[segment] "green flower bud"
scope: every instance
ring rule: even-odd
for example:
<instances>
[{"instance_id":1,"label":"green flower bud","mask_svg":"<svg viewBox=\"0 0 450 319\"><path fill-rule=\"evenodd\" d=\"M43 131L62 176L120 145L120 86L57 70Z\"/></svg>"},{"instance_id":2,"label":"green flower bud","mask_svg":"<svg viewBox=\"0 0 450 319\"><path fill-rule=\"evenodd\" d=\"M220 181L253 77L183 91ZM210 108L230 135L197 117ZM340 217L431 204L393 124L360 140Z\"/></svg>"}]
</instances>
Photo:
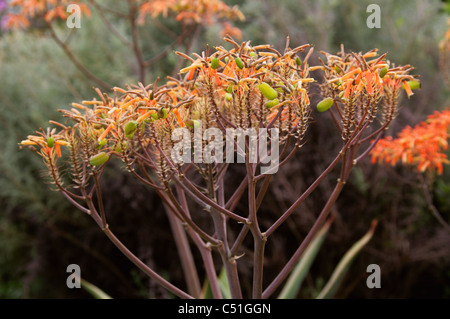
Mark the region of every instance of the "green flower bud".
<instances>
[{"instance_id":1,"label":"green flower bud","mask_svg":"<svg viewBox=\"0 0 450 319\"><path fill-rule=\"evenodd\" d=\"M333 104L333 99L329 97L324 99L320 102L317 105L317 109L319 112L323 112L328 110Z\"/></svg>"},{"instance_id":2,"label":"green flower bud","mask_svg":"<svg viewBox=\"0 0 450 319\"><path fill-rule=\"evenodd\" d=\"M297 57L295 61L297 65L297 66L301 66L302 65L302 61L301 61L300 57Z\"/></svg>"},{"instance_id":3,"label":"green flower bud","mask_svg":"<svg viewBox=\"0 0 450 319\"><path fill-rule=\"evenodd\" d=\"M419 89L421 87L421 83L419 81L413 80L411 81L407 81L407 83L411 89L412 90Z\"/></svg>"},{"instance_id":4,"label":"green flower bud","mask_svg":"<svg viewBox=\"0 0 450 319\"><path fill-rule=\"evenodd\" d=\"M211 60L211 68L213 69L217 69L219 66L219 59L215 57L214 56Z\"/></svg>"},{"instance_id":5,"label":"green flower bud","mask_svg":"<svg viewBox=\"0 0 450 319\"><path fill-rule=\"evenodd\" d=\"M266 105L266 107L270 109L271 108L279 104L280 103L278 99L276 98L272 100L267 102Z\"/></svg>"},{"instance_id":6,"label":"green flower bud","mask_svg":"<svg viewBox=\"0 0 450 319\"><path fill-rule=\"evenodd\" d=\"M163 108L159 110L158 113L157 112L159 118L166 119L167 117L167 109L165 108Z\"/></svg>"},{"instance_id":7,"label":"green flower bud","mask_svg":"<svg viewBox=\"0 0 450 319\"><path fill-rule=\"evenodd\" d=\"M225 90L227 93L233 93L234 86L230 84L230 86L229 84Z\"/></svg>"},{"instance_id":8,"label":"green flower bud","mask_svg":"<svg viewBox=\"0 0 450 319\"><path fill-rule=\"evenodd\" d=\"M137 128L137 122L133 120L131 121L129 121L125 126L124 132L126 137L129 139L132 139Z\"/></svg>"},{"instance_id":9,"label":"green flower bud","mask_svg":"<svg viewBox=\"0 0 450 319\"><path fill-rule=\"evenodd\" d=\"M233 95L230 93L225 93L225 95L224 95L226 100L229 101L231 101L233 99Z\"/></svg>"},{"instance_id":10,"label":"green flower bud","mask_svg":"<svg viewBox=\"0 0 450 319\"><path fill-rule=\"evenodd\" d=\"M379 76L380 74L380 78L383 78L386 74L388 71L389 70L385 67L383 67L380 71Z\"/></svg>"},{"instance_id":11,"label":"green flower bud","mask_svg":"<svg viewBox=\"0 0 450 319\"><path fill-rule=\"evenodd\" d=\"M199 128L200 126L200 121L196 120L193 120L189 119L185 121L186 126L190 127L191 128Z\"/></svg>"},{"instance_id":12,"label":"green flower bud","mask_svg":"<svg viewBox=\"0 0 450 319\"><path fill-rule=\"evenodd\" d=\"M267 99L272 100L278 97L278 94L276 90L271 87L268 83L264 82L259 85L258 86L258 87L261 92Z\"/></svg>"},{"instance_id":13,"label":"green flower bud","mask_svg":"<svg viewBox=\"0 0 450 319\"><path fill-rule=\"evenodd\" d=\"M95 155L90 158L90 164L93 166L99 166L103 164L108 161L109 157L109 155L104 152L101 152Z\"/></svg>"},{"instance_id":14,"label":"green flower bud","mask_svg":"<svg viewBox=\"0 0 450 319\"><path fill-rule=\"evenodd\" d=\"M158 113L153 113L149 115L151 116L150 117L154 120L158 120L159 118Z\"/></svg>"},{"instance_id":15,"label":"green flower bud","mask_svg":"<svg viewBox=\"0 0 450 319\"><path fill-rule=\"evenodd\" d=\"M47 140L47 145L50 149L51 148L54 146L55 141L53 137L48 137Z\"/></svg>"},{"instance_id":16,"label":"green flower bud","mask_svg":"<svg viewBox=\"0 0 450 319\"><path fill-rule=\"evenodd\" d=\"M252 58L257 57L257 53L253 51L252 50L249 54L250 57Z\"/></svg>"},{"instance_id":17,"label":"green flower bud","mask_svg":"<svg viewBox=\"0 0 450 319\"><path fill-rule=\"evenodd\" d=\"M238 57L236 58L235 59L236 65L237 65L239 69L243 69L244 68L244 64L240 58Z\"/></svg>"}]
</instances>

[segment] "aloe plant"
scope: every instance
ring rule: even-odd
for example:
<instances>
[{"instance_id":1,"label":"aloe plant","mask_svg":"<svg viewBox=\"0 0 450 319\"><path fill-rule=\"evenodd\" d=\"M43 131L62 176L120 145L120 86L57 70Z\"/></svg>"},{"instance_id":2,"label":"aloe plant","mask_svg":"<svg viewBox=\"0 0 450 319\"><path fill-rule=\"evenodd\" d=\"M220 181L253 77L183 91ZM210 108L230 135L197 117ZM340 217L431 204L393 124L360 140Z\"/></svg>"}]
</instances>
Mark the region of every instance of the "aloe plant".
<instances>
[{"instance_id":1,"label":"aloe plant","mask_svg":"<svg viewBox=\"0 0 450 319\"><path fill-rule=\"evenodd\" d=\"M332 216L316 235L307 248L286 282L277 299L291 299L297 296L301 288L302 283L315 259L327 235L334 218ZM350 248L342 258L334 270L329 280L317 296L318 299L332 298L340 286L352 263L356 257L371 239L374 233L378 221L374 219L368 232Z\"/></svg>"}]
</instances>

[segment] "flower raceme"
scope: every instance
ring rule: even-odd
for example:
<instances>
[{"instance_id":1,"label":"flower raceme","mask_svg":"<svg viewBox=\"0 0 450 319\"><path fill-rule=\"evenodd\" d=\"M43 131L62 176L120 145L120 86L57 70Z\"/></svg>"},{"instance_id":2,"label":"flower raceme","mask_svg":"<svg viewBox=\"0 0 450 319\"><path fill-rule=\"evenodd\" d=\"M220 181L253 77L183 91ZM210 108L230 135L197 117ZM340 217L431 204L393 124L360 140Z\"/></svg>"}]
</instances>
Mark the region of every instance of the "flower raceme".
<instances>
[{"instance_id":1,"label":"flower raceme","mask_svg":"<svg viewBox=\"0 0 450 319\"><path fill-rule=\"evenodd\" d=\"M308 44L291 49L286 47L285 52L280 53L269 45L250 46L250 42L236 43L230 36L224 39L234 46L229 51L220 45L211 55L209 49L201 55L193 54L193 58L177 51L177 54L187 59L190 65L180 70L180 78L169 78L164 85L152 84L113 88L113 97L96 89L100 98L73 104L72 110L60 110L64 116L72 120L74 124L70 126L58 124L62 131L31 136L20 144L26 146L33 145L41 149L40 153L48 161L57 161L61 156L61 146L70 147L72 165L85 161L101 152L121 158L130 166L145 154L154 156L151 165L162 179L167 179L177 162L171 159L176 143L173 138L175 130L182 128L192 131L200 131L200 135L193 134L191 143L184 141L185 162L191 146L200 144L200 149L207 147L207 129L215 129L226 135L226 130L253 130L259 139L263 129L276 129L277 147L293 141L296 148L300 147L311 117L309 88L316 81L311 75L311 71L322 70L325 75L325 82L320 86L327 105L327 109L335 109L342 122L340 126L343 139L348 139L354 131L362 127L358 123L370 123L375 118L378 107L382 108L381 123L386 126L394 117L397 109L397 98L404 82L415 80L408 73L410 66L391 68L384 55L377 57L376 49L364 54L342 52L337 55L325 54L328 62L318 66L309 66L308 59L314 49ZM54 147L49 147L46 139L51 136L54 140ZM300 61L300 54L308 50L304 60ZM194 142L195 136L200 136L200 141ZM216 157L218 164L223 160ZM199 159L194 149L195 159Z\"/></svg>"},{"instance_id":2,"label":"flower raceme","mask_svg":"<svg viewBox=\"0 0 450 319\"><path fill-rule=\"evenodd\" d=\"M445 152L448 148L448 140L450 137L450 110L447 109L442 111L436 111L425 120L414 127L406 126L398 135L395 139L390 136L384 138L379 141L371 153L372 159L372 163L385 163L393 166L399 163L410 166L416 167L419 172L437 172L439 175L443 173L443 165L450 163Z\"/></svg>"}]
</instances>

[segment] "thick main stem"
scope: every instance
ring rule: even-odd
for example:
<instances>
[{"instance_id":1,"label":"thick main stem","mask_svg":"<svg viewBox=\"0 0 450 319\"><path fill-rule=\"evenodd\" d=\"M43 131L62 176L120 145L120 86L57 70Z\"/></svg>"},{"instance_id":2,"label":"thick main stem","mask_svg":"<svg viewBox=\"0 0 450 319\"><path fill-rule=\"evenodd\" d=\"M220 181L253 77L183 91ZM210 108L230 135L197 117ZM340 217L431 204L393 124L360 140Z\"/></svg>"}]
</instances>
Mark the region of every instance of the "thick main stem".
<instances>
[{"instance_id":1,"label":"thick main stem","mask_svg":"<svg viewBox=\"0 0 450 319\"><path fill-rule=\"evenodd\" d=\"M164 205L166 210L169 221L175 241L180 259L188 291L191 295L198 298L201 293L201 287L198 274L193 257L185 231L182 224L179 220L170 209L167 205Z\"/></svg>"}]
</instances>

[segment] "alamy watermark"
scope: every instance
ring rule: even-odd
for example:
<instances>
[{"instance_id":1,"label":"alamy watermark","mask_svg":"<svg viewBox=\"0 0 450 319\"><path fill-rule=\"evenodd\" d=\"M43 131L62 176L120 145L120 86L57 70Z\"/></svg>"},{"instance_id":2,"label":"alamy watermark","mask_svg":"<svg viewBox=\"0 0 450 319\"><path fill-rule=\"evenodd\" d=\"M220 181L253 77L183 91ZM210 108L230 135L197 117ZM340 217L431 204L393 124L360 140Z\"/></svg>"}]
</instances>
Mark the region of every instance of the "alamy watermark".
<instances>
[{"instance_id":1,"label":"alamy watermark","mask_svg":"<svg viewBox=\"0 0 450 319\"><path fill-rule=\"evenodd\" d=\"M381 28L381 9L379 5L375 4L370 4L369 6L368 4L366 11L367 13L371 13L367 18L366 23L367 27L371 29L376 28Z\"/></svg>"},{"instance_id":2,"label":"alamy watermark","mask_svg":"<svg viewBox=\"0 0 450 319\"><path fill-rule=\"evenodd\" d=\"M204 163L208 164L215 163L245 163L247 158L249 163L253 164L258 163L262 164L260 168L262 174L274 174L278 171L279 165L279 128L259 128L258 132L255 128L227 128L224 132L218 128L208 128L203 131L201 121L197 121L193 131L193 138L189 129L185 127L175 129L172 133L171 137L174 144L171 153L172 160L175 164L192 163Z\"/></svg>"},{"instance_id":3,"label":"alamy watermark","mask_svg":"<svg viewBox=\"0 0 450 319\"><path fill-rule=\"evenodd\" d=\"M79 265L75 264L71 264L67 266L66 271L66 272L71 274L67 277L66 284L69 289L77 288L81 288L81 269Z\"/></svg>"},{"instance_id":4,"label":"alamy watermark","mask_svg":"<svg viewBox=\"0 0 450 319\"><path fill-rule=\"evenodd\" d=\"M81 9L79 5L75 4L69 4L67 7L66 12L70 13L70 14L67 18L66 22L66 26L71 29L76 28L81 28Z\"/></svg>"},{"instance_id":5,"label":"alamy watermark","mask_svg":"<svg viewBox=\"0 0 450 319\"><path fill-rule=\"evenodd\" d=\"M366 283L367 287L371 289L376 288L381 288L381 270L379 265L375 264L371 264L367 266L366 272L371 273L368 277L366 281Z\"/></svg>"}]
</instances>

